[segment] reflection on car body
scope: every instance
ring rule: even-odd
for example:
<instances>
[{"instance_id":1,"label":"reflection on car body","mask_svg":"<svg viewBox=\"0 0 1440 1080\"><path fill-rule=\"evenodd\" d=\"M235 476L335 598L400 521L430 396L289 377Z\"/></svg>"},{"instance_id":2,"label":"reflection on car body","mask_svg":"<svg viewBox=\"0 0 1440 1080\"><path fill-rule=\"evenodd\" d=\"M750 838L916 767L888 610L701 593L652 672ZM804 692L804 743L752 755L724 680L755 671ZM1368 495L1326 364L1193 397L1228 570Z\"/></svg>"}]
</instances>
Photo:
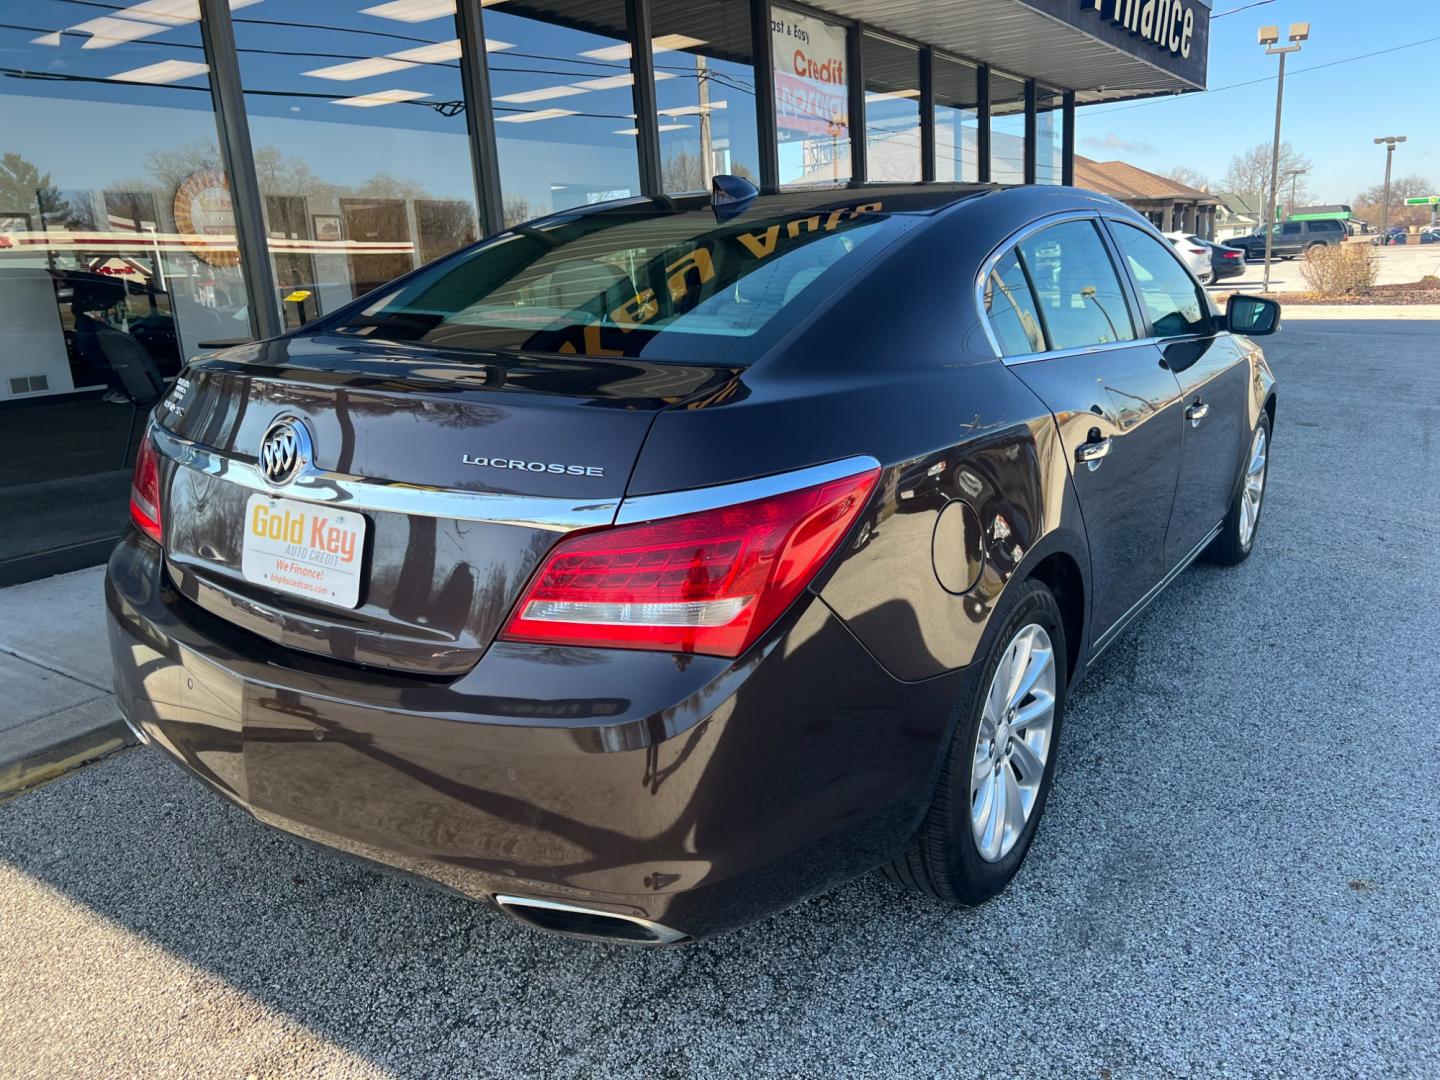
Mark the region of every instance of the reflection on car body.
<instances>
[{"instance_id":1,"label":"reflection on car body","mask_svg":"<svg viewBox=\"0 0 1440 1080\"><path fill-rule=\"evenodd\" d=\"M296 332L194 361L147 433L134 476L133 525L110 559L106 597L119 703L135 731L241 806L278 828L431 878L545 930L659 945L724 932L875 867L947 901L979 903L1006 886L1030 848L1055 771L1066 693L1145 606L1196 557L1236 564L1252 551L1265 487L1276 381L1251 338L1279 328L1274 301L1236 296L1222 316L1159 232L1118 202L1080 190L931 184L745 194L737 177L715 199L628 200L531 222L427 266ZM276 590L247 570L258 556L244 510L285 498L363 518L362 587L343 605ZM276 419L304 430L293 474L270 480L255 464ZM303 538L277 557L326 574Z\"/></svg>"}]
</instances>

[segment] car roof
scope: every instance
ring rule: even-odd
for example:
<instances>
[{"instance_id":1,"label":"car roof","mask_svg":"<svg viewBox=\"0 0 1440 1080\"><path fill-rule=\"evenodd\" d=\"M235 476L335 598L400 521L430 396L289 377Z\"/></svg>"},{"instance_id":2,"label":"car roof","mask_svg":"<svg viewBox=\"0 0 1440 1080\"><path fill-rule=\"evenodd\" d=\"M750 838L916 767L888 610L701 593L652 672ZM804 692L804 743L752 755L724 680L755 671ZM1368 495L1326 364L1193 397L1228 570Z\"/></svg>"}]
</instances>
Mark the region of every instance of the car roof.
<instances>
[{"instance_id":1,"label":"car roof","mask_svg":"<svg viewBox=\"0 0 1440 1080\"><path fill-rule=\"evenodd\" d=\"M518 228L544 228L554 224L598 217L637 218L714 213L726 223L743 227L747 222L847 208L866 203L879 203L885 214L918 218L933 217L965 205L984 201L988 207L1005 207L1005 216L1040 216L1065 210L1103 210L1141 217L1118 200L1084 189L1054 185L1007 185L988 183L919 182L915 183L835 185L790 188L758 195L744 206L713 208L710 194L632 197L560 211L526 223Z\"/></svg>"}]
</instances>

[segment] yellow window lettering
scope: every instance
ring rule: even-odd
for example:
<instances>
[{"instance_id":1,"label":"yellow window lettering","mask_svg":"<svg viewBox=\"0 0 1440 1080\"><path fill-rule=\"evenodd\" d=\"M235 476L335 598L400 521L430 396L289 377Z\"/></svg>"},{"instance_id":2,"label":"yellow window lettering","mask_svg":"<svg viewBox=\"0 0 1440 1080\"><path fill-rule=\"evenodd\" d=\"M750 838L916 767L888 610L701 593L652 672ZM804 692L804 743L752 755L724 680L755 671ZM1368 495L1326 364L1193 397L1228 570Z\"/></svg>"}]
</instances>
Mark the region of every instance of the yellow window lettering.
<instances>
[{"instance_id":1,"label":"yellow window lettering","mask_svg":"<svg viewBox=\"0 0 1440 1080\"><path fill-rule=\"evenodd\" d=\"M608 349L601 345L601 326L592 323L583 327L583 346L578 350L572 342L565 342L558 351L562 353L574 353L578 352L591 356L608 356L617 357L625 355L622 350Z\"/></svg>"},{"instance_id":2,"label":"yellow window lettering","mask_svg":"<svg viewBox=\"0 0 1440 1080\"><path fill-rule=\"evenodd\" d=\"M797 237L804 227L805 231L819 231L821 226L821 220L818 214L807 218L791 220L787 225L787 235L791 238Z\"/></svg>"},{"instance_id":3,"label":"yellow window lettering","mask_svg":"<svg viewBox=\"0 0 1440 1080\"><path fill-rule=\"evenodd\" d=\"M778 242L780 227L776 225L771 225L765 230L763 237L753 233L738 234L737 240L757 259L764 259L773 253Z\"/></svg>"},{"instance_id":4,"label":"yellow window lettering","mask_svg":"<svg viewBox=\"0 0 1440 1080\"><path fill-rule=\"evenodd\" d=\"M702 285L712 279L715 275L714 267L709 251L703 248L698 248L680 259L666 266L667 284L672 301L677 303L684 298L688 290L686 275L693 270L698 274L698 284Z\"/></svg>"},{"instance_id":5,"label":"yellow window lettering","mask_svg":"<svg viewBox=\"0 0 1440 1080\"><path fill-rule=\"evenodd\" d=\"M619 325L623 332L628 332L654 318L659 312L659 306L653 290L647 289L640 293L632 300L621 305L610 313L611 320Z\"/></svg>"}]
</instances>

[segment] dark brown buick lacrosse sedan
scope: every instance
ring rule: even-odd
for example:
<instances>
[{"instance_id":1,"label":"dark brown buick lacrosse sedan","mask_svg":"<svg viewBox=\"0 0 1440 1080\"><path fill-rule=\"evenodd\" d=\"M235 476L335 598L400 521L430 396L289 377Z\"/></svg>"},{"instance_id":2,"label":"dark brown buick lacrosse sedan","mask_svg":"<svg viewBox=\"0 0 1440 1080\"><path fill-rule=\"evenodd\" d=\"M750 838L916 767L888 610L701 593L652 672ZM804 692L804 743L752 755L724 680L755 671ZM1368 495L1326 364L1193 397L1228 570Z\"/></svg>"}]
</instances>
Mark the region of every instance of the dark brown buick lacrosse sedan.
<instances>
[{"instance_id":1,"label":"dark brown buick lacrosse sedan","mask_svg":"<svg viewBox=\"0 0 1440 1080\"><path fill-rule=\"evenodd\" d=\"M1055 769L1067 691L1145 605L1196 557L1238 564L1254 545L1266 482L1276 383L1253 338L1279 327L1274 301L1236 296L1222 317L1158 231L1116 201L1069 188L917 185L760 194L721 177L711 197L621 201L533 221L427 266L292 334L192 360L153 416L134 470L131 527L108 563L108 623L120 702L134 732L261 820L299 836L426 877L543 929L609 940L666 944L723 932L877 867L919 890L962 904L990 898L1016 873L1038 826Z\"/></svg>"}]
</instances>

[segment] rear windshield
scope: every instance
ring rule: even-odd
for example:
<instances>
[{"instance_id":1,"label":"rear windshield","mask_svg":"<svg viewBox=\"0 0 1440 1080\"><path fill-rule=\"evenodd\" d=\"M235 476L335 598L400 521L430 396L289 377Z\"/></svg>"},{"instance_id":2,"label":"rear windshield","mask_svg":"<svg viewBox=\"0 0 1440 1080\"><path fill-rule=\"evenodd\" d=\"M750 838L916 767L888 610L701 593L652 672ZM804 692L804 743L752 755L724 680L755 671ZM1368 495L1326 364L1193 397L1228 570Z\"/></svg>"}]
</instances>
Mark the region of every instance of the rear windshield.
<instances>
[{"instance_id":1,"label":"rear windshield","mask_svg":"<svg viewBox=\"0 0 1440 1080\"><path fill-rule=\"evenodd\" d=\"M391 291L337 313L323 328L339 333L456 348L743 364L759 353L755 336L788 323L831 291L815 284L824 272L843 265L853 268L869 259L899 227L881 199L836 195L824 206L809 205L721 222L709 207L677 213L617 208L524 225L425 269Z\"/></svg>"}]
</instances>

